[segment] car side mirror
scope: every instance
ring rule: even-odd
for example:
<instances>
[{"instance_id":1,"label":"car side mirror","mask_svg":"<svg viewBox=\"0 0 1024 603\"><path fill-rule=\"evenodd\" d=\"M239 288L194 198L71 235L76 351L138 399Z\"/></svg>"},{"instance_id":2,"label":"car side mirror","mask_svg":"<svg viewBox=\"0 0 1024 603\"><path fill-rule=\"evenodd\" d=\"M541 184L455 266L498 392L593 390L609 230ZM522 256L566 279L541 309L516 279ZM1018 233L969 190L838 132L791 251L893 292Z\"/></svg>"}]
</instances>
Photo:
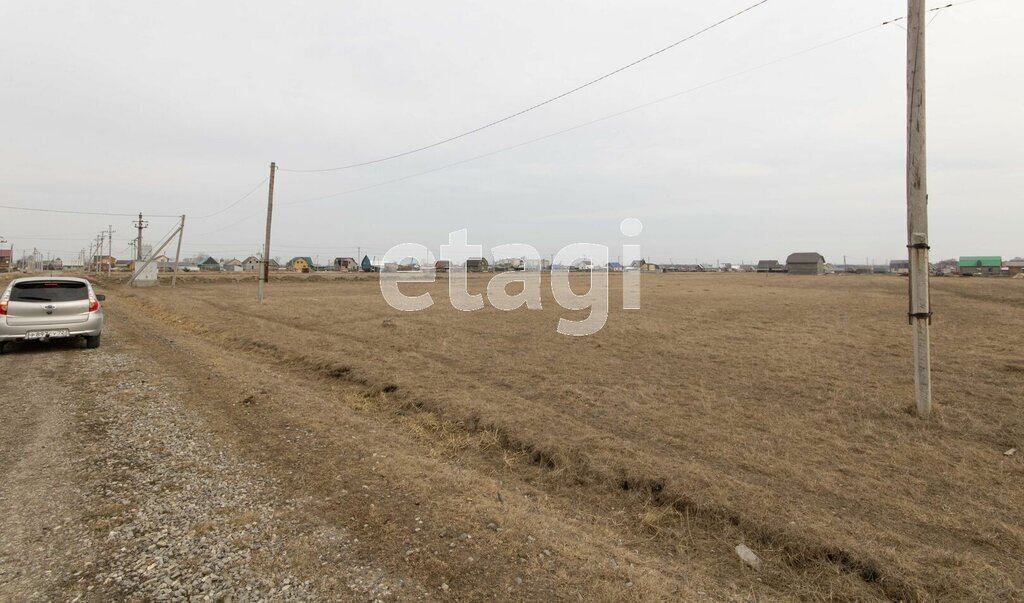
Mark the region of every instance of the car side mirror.
<instances>
[{"instance_id":1,"label":"car side mirror","mask_svg":"<svg viewBox=\"0 0 1024 603\"><path fill-rule=\"evenodd\" d=\"M106 296L103 294L97 294L96 297L98 301L102 301L101 302L106 300Z\"/></svg>"}]
</instances>

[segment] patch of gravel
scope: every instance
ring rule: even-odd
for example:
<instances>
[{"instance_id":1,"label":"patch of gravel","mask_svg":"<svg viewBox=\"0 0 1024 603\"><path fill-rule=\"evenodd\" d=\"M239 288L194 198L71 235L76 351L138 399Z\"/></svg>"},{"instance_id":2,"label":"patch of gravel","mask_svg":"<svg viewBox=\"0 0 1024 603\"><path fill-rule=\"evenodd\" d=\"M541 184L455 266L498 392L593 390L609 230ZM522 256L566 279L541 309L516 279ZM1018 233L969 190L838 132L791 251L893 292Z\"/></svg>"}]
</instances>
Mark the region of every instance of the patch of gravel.
<instances>
[{"instance_id":1,"label":"patch of gravel","mask_svg":"<svg viewBox=\"0 0 1024 603\"><path fill-rule=\"evenodd\" d=\"M138 361L123 353L93 354L81 369L92 376L89 393L97 402L85 411L84 422L93 425L94 454L86 461L98 471L88 477L89 506L97 510L90 521L105 550L97 557L96 566L81 573L72 600L106 598L146 600L239 601L334 599L386 600L397 596L405 584L379 568L361 561L348 534L333 528L309 525L296 518L304 501L291 499L259 465L245 461L216 446L214 436L200 429L167 388L148 383Z\"/></svg>"}]
</instances>

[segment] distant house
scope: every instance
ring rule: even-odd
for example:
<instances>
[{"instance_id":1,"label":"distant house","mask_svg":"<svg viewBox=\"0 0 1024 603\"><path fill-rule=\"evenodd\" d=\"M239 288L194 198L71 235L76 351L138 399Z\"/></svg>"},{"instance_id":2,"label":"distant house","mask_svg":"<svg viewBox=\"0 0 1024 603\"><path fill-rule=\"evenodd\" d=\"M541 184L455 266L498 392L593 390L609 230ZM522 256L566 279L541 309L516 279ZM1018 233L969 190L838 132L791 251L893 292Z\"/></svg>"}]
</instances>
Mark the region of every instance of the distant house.
<instances>
[{"instance_id":1,"label":"distant house","mask_svg":"<svg viewBox=\"0 0 1024 603\"><path fill-rule=\"evenodd\" d=\"M960 256L958 267L961 275L980 276L996 276L1000 275L1002 267L1002 260L1000 256Z\"/></svg>"},{"instance_id":2,"label":"distant house","mask_svg":"<svg viewBox=\"0 0 1024 603\"><path fill-rule=\"evenodd\" d=\"M1004 267L1009 276L1015 276L1024 273L1024 260L1014 259L1016 260L1012 260L1004 262Z\"/></svg>"},{"instance_id":3,"label":"distant house","mask_svg":"<svg viewBox=\"0 0 1024 603\"><path fill-rule=\"evenodd\" d=\"M158 263L158 264L163 263L171 262L173 260L167 256L162 254L153 259L155 260L154 261Z\"/></svg>"},{"instance_id":4,"label":"distant house","mask_svg":"<svg viewBox=\"0 0 1024 603\"><path fill-rule=\"evenodd\" d=\"M757 272L757 265L743 264L739 268L739 272Z\"/></svg>"},{"instance_id":5,"label":"distant house","mask_svg":"<svg viewBox=\"0 0 1024 603\"><path fill-rule=\"evenodd\" d=\"M364 272L379 272L380 270L379 265L374 264L370 259L367 254L362 260L360 265L360 269Z\"/></svg>"},{"instance_id":6,"label":"distant house","mask_svg":"<svg viewBox=\"0 0 1024 603\"><path fill-rule=\"evenodd\" d=\"M408 257L398 262L396 267L396 271L420 271L420 265L418 260L412 257Z\"/></svg>"},{"instance_id":7,"label":"distant house","mask_svg":"<svg viewBox=\"0 0 1024 603\"><path fill-rule=\"evenodd\" d=\"M175 264L174 260L156 262L157 269L161 272L174 272ZM189 272L194 271L198 271L197 265L187 259L177 264L177 268L181 271Z\"/></svg>"},{"instance_id":8,"label":"distant house","mask_svg":"<svg viewBox=\"0 0 1024 603\"><path fill-rule=\"evenodd\" d=\"M788 255L786 262L786 269L789 274L806 275L822 275L826 273L826 264L825 260L821 254L814 252L801 252Z\"/></svg>"},{"instance_id":9,"label":"distant house","mask_svg":"<svg viewBox=\"0 0 1024 603\"><path fill-rule=\"evenodd\" d=\"M98 270L106 271L112 268L116 263L116 258L108 255L96 255L98 256L93 256L92 267Z\"/></svg>"},{"instance_id":10,"label":"distant house","mask_svg":"<svg viewBox=\"0 0 1024 603\"><path fill-rule=\"evenodd\" d=\"M300 256L294 258L288 262L287 266L292 270L298 272L310 272L313 268L314 264L312 259L307 256Z\"/></svg>"},{"instance_id":11,"label":"distant house","mask_svg":"<svg viewBox=\"0 0 1024 603\"><path fill-rule=\"evenodd\" d=\"M536 272L551 271L551 262L546 259L526 259L523 264L522 270L530 272Z\"/></svg>"},{"instance_id":12,"label":"distant house","mask_svg":"<svg viewBox=\"0 0 1024 603\"><path fill-rule=\"evenodd\" d=\"M220 271L221 267L220 263L214 258L211 256L209 256L204 259L200 261L196 264L200 271Z\"/></svg>"},{"instance_id":13,"label":"distant house","mask_svg":"<svg viewBox=\"0 0 1024 603\"><path fill-rule=\"evenodd\" d=\"M593 262L589 259L583 258L573 262L570 266L570 271L588 271L593 269Z\"/></svg>"},{"instance_id":14,"label":"distant house","mask_svg":"<svg viewBox=\"0 0 1024 603\"><path fill-rule=\"evenodd\" d=\"M242 270L245 272L254 272L258 271L261 265L261 261L258 257L254 256L250 256L241 262Z\"/></svg>"},{"instance_id":15,"label":"distant house","mask_svg":"<svg viewBox=\"0 0 1024 603\"><path fill-rule=\"evenodd\" d=\"M609 272L622 272L624 269L623 265L619 262L609 262L608 267Z\"/></svg>"},{"instance_id":16,"label":"distant house","mask_svg":"<svg viewBox=\"0 0 1024 603\"><path fill-rule=\"evenodd\" d=\"M230 272L243 272L243 263L239 260L233 258L222 262L222 270Z\"/></svg>"},{"instance_id":17,"label":"distant house","mask_svg":"<svg viewBox=\"0 0 1024 603\"><path fill-rule=\"evenodd\" d=\"M435 272L448 272L450 268L450 262L446 260L440 260L435 263Z\"/></svg>"},{"instance_id":18,"label":"distant house","mask_svg":"<svg viewBox=\"0 0 1024 603\"><path fill-rule=\"evenodd\" d=\"M11 270L13 257L13 249L0 249L0 272L8 272Z\"/></svg>"},{"instance_id":19,"label":"distant house","mask_svg":"<svg viewBox=\"0 0 1024 603\"><path fill-rule=\"evenodd\" d=\"M633 269L641 271L654 272L661 271L661 268L658 264L650 263L643 259L633 261L630 265L630 269Z\"/></svg>"},{"instance_id":20,"label":"distant house","mask_svg":"<svg viewBox=\"0 0 1024 603\"><path fill-rule=\"evenodd\" d=\"M336 271L356 271L359 269L359 265L353 257L339 257L334 259L333 266Z\"/></svg>"},{"instance_id":21,"label":"distant house","mask_svg":"<svg viewBox=\"0 0 1024 603\"><path fill-rule=\"evenodd\" d=\"M496 272L517 271L522 271L525 267L525 262L520 258L505 258L495 261L493 267Z\"/></svg>"},{"instance_id":22,"label":"distant house","mask_svg":"<svg viewBox=\"0 0 1024 603\"><path fill-rule=\"evenodd\" d=\"M689 273L696 272L704 272L706 271L703 265L699 264L663 264L657 265L647 264L647 266L654 266L653 270L668 273L672 273L685 272Z\"/></svg>"},{"instance_id":23,"label":"distant house","mask_svg":"<svg viewBox=\"0 0 1024 603\"><path fill-rule=\"evenodd\" d=\"M135 262L134 260L116 260L113 266L113 270L124 271L133 271Z\"/></svg>"},{"instance_id":24,"label":"distant house","mask_svg":"<svg viewBox=\"0 0 1024 603\"><path fill-rule=\"evenodd\" d=\"M910 270L910 264L909 260L891 260L889 264L889 272L891 273L903 275L908 275Z\"/></svg>"},{"instance_id":25,"label":"distant house","mask_svg":"<svg viewBox=\"0 0 1024 603\"><path fill-rule=\"evenodd\" d=\"M762 273L768 273L785 272L785 267L776 260L760 260L756 266L756 272Z\"/></svg>"},{"instance_id":26,"label":"distant house","mask_svg":"<svg viewBox=\"0 0 1024 603\"><path fill-rule=\"evenodd\" d=\"M466 272L487 272L489 268L489 262L484 258L472 258L466 260Z\"/></svg>"}]
</instances>

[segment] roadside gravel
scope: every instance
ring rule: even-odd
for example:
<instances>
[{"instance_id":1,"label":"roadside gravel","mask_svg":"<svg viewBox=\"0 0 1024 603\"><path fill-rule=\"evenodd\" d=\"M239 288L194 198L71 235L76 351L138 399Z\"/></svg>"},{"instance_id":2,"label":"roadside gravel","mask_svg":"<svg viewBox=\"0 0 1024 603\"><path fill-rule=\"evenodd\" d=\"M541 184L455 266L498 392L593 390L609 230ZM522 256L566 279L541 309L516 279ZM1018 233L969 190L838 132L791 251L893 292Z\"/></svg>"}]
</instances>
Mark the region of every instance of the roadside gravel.
<instances>
[{"instance_id":1,"label":"roadside gravel","mask_svg":"<svg viewBox=\"0 0 1024 603\"><path fill-rule=\"evenodd\" d=\"M360 600L416 599L423 594L360 556L357 540L337 528L307 524L296 511L312 501L290 498L279 483L256 464L241 459L223 447L176 400L170 382L154 382L152 367L139 366L142 361L109 345L96 351L25 349L5 357L12 376L2 408L11 436L3 450L7 478L0 494L0 600L232 600L239 601L333 599Z\"/></svg>"}]
</instances>

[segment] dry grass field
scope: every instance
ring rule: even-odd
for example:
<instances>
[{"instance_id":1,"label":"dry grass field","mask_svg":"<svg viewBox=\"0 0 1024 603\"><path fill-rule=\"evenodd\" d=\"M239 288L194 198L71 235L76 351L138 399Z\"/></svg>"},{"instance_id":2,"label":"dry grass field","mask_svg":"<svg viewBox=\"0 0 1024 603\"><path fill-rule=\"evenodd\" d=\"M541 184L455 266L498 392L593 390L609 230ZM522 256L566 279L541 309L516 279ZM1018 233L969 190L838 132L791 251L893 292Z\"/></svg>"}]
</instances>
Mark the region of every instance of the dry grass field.
<instances>
[{"instance_id":1,"label":"dry grass field","mask_svg":"<svg viewBox=\"0 0 1024 603\"><path fill-rule=\"evenodd\" d=\"M267 304L256 304L254 282L237 277L184 276L176 289L130 290L108 281L110 320L128 325L167 362L195 363L192 377L208 389L196 407L252 454L280 464L298 492L324 502L324 514L363 523L374 550L425 581L442 574L461 599L510 592L525 566L537 589L517 591L517 597L673 599L702 596L781 599L1010 600L1024 594L1024 454L1004 455L1010 448L1024 449L1024 280L933 279L934 419L925 423L914 416L905 279L884 276L658 275L642 278L642 311L622 311L620 280L613 274L608 326L592 337L576 338L556 334L557 319L574 315L553 303L545 278L543 310L457 312L447 301L446 281L402 286L410 294L429 290L436 304L425 312L401 313L384 304L376 280L367 276L283 275L269 285ZM479 540L470 561L439 553L416 560L406 525L421 518L437 522L441 543L482 523L494 528L495 540ZM386 502L368 507L333 476L363 470ZM738 543L749 545L765 562L759 572L743 566L733 550ZM484 291L486 279L472 276L470 290ZM272 437L286 431L298 439Z\"/></svg>"}]
</instances>

